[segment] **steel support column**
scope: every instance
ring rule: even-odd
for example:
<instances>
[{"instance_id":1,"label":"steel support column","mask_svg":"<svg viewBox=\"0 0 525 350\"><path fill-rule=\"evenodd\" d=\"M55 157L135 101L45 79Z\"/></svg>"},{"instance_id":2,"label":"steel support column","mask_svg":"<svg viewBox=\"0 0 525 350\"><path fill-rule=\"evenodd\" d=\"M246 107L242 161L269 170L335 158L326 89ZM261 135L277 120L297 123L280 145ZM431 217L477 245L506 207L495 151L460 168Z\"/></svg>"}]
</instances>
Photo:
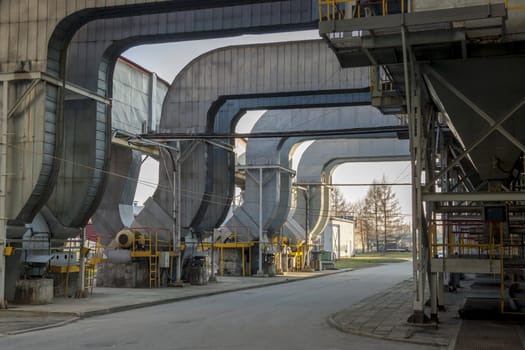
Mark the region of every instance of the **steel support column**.
<instances>
[{"instance_id":1,"label":"steel support column","mask_svg":"<svg viewBox=\"0 0 525 350\"><path fill-rule=\"evenodd\" d=\"M425 251L423 244L423 217L422 186L423 158L424 145L423 140L423 127L421 109L421 90L419 78L417 75L418 66L412 66L411 78L411 89L409 92L411 95L411 107L409 119L409 124L412 123L412 127L409 128L411 144L412 172L412 198L413 204L412 219L414 240L416 244L413 248L415 255L415 261L416 274L414 277L415 290L414 309L414 322L419 323L424 321L424 295L426 274Z\"/></svg>"},{"instance_id":2,"label":"steel support column","mask_svg":"<svg viewBox=\"0 0 525 350\"><path fill-rule=\"evenodd\" d=\"M436 111L426 105L422 112L421 122L425 129L422 136L424 139L422 151L424 155L425 183L429 183L431 179L432 175L436 173L436 169L437 155L439 151L439 146L437 143L439 130L436 126L437 124ZM423 231L427 238L427 243L423 242L427 252L426 265L429 276L429 281L431 308L430 314L431 320L438 322L438 276L436 272L431 271L430 266L428 262L431 254L430 247L431 242L430 233L433 229L431 225L435 222L434 203L430 202L425 202L426 215L425 219L426 223L423 227L426 229ZM433 183L430 188L435 192L435 186Z\"/></svg>"},{"instance_id":3,"label":"steel support column","mask_svg":"<svg viewBox=\"0 0 525 350\"><path fill-rule=\"evenodd\" d=\"M416 67L414 61L414 57L411 53L411 48L407 47L406 40L406 31L405 27L401 27L401 32L403 48L403 59L404 75L406 87L406 96L409 130L411 163L412 187L412 236L414 296L412 322L419 323L424 322L424 297L425 265L423 261L422 232L422 211L421 188L422 160L422 142L421 138L422 134L421 111L420 105L421 99L420 93L421 93L420 83L416 74Z\"/></svg>"},{"instance_id":4,"label":"steel support column","mask_svg":"<svg viewBox=\"0 0 525 350\"><path fill-rule=\"evenodd\" d=\"M258 268L257 275L263 276L262 260L262 248L263 226L263 203L262 199L263 189L262 191L263 185L263 167L259 168L259 219L258 223L259 227L259 239L258 250L259 254L258 261Z\"/></svg>"},{"instance_id":5,"label":"steel support column","mask_svg":"<svg viewBox=\"0 0 525 350\"><path fill-rule=\"evenodd\" d=\"M181 173L182 175L181 166L181 145L180 141L176 141L176 146L178 150L176 158L177 184L177 215L176 213L177 227L176 242L175 242L177 250L176 269L176 285L181 285L181 276L182 270L181 266L182 262L181 255L181 229L182 231L181 216L182 195L181 192L182 191L181 184Z\"/></svg>"},{"instance_id":6,"label":"steel support column","mask_svg":"<svg viewBox=\"0 0 525 350\"><path fill-rule=\"evenodd\" d=\"M439 138L438 142L439 152L439 170L446 168L448 164L448 147L442 130L440 129L438 134ZM437 287L438 299L438 309L443 312L444 309L444 285L445 279L444 272L438 272L438 283ZM444 257L449 255L449 252L444 249L448 250L449 244L449 228L450 227L446 226L442 228L444 230L443 235L443 243L447 244L443 249L442 253ZM448 191L449 185L449 172L444 172L441 177L441 190ZM446 218L449 215L446 213L442 213L441 216Z\"/></svg>"},{"instance_id":7,"label":"steel support column","mask_svg":"<svg viewBox=\"0 0 525 350\"><path fill-rule=\"evenodd\" d=\"M0 124L0 309L6 308L7 304L5 300L5 272L6 268L5 253L7 229L7 214L6 207L7 185L7 164L8 132L7 128L8 110L8 90L9 86L8 81L3 81L2 102L2 112Z\"/></svg>"}]
</instances>

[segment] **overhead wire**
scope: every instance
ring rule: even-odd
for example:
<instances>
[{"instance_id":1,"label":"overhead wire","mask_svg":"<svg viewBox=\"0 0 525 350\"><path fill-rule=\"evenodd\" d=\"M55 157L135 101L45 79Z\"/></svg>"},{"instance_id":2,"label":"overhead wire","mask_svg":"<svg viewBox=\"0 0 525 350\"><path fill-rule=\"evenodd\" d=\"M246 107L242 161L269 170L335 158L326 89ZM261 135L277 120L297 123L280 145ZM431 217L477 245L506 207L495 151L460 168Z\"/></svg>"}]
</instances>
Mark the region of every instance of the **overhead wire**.
<instances>
[{"instance_id":1,"label":"overhead wire","mask_svg":"<svg viewBox=\"0 0 525 350\"><path fill-rule=\"evenodd\" d=\"M42 156L49 156L56 160L86 169L100 172L109 176L113 176L121 178L125 180L132 181L145 186L164 192L172 194L172 190L171 186L161 185L160 183L156 183L149 181L142 180L110 171L83 164L70 160L64 158L46 154L32 150L27 150L20 146L14 146L10 144L9 147ZM215 200L202 198L205 194L204 192L200 192L183 189L180 194L187 199L196 199L210 204L225 205L225 201L227 201L233 200L233 195L230 199L230 196L216 194L210 197L217 199ZM309 208L309 213L319 213L320 218L333 217L331 208L325 209L319 209ZM299 210L306 211L306 206L304 207L291 205L287 207L290 210ZM259 203L259 200L255 201L243 200L244 203L249 203L254 204ZM405 213L400 213L399 217L411 216L411 214ZM329 186L338 186L333 184L332 184ZM219 201L217 200L223 199L224 201Z\"/></svg>"},{"instance_id":2,"label":"overhead wire","mask_svg":"<svg viewBox=\"0 0 525 350\"><path fill-rule=\"evenodd\" d=\"M170 186L173 186L170 180L170 176L167 175L169 186L162 185L154 182L131 177L107 170L83 164L61 157L51 156L54 159L66 163L72 164L72 165L86 169L100 172L109 176L116 176L126 180L130 180L147 187L154 188L160 191L171 192ZM209 203L223 205L224 202L215 201L211 199L205 199L201 198L206 194L202 192L193 191L186 189L181 189L181 194L187 198L192 199L200 199ZM341 69L335 69L333 73L322 82L321 86L327 86L330 81L338 74L341 73ZM229 200L231 196L226 196L218 194L215 194L211 197L217 200ZM23 146L18 147L11 145L9 146L18 148L24 152L31 152L38 155L38 151L23 149ZM125 121L118 121L122 124L132 126L131 124ZM39 156L50 156L41 152ZM305 209L303 208L295 208L291 205L290 209ZM251 202L244 200L246 204ZM297 125L299 129L301 124ZM165 170L167 171L166 165Z\"/></svg>"}]
</instances>

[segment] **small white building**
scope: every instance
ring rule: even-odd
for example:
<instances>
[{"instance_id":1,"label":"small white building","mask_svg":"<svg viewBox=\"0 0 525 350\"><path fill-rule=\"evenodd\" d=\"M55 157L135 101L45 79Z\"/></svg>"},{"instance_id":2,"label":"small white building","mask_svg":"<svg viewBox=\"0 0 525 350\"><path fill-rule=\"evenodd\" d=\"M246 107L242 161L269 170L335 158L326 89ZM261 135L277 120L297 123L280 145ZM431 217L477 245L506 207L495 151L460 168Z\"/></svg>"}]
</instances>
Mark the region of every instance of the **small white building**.
<instances>
[{"instance_id":1,"label":"small white building","mask_svg":"<svg viewBox=\"0 0 525 350\"><path fill-rule=\"evenodd\" d=\"M355 255L354 225L354 222L352 218L348 218L342 219L343 218L332 217L329 221L327 226L321 235L320 242L323 245L322 250L331 252L337 259L350 257Z\"/></svg>"}]
</instances>

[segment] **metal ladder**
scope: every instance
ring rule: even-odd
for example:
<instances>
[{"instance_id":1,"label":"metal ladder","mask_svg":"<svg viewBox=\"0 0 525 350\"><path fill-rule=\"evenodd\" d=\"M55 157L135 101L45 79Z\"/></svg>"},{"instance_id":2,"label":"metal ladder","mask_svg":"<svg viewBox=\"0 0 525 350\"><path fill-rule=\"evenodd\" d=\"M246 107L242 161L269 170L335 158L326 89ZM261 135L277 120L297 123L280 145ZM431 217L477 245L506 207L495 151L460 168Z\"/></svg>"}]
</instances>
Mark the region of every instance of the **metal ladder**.
<instances>
[{"instance_id":1,"label":"metal ladder","mask_svg":"<svg viewBox=\"0 0 525 350\"><path fill-rule=\"evenodd\" d=\"M158 268L158 258L157 253L153 253L149 255L149 287L152 288L156 287L155 288L159 287Z\"/></svg>"},{"instance_id":2,"label":"metal ladder","mask_svg":"<svg viewBox=\"0 0 525 350\"><path fill-rule=\"evenodd\" d=\"M92 295L93 294L94 282L96 270L96 266L90 263L85 265L85 275L84 286L85 290L89 290L90 295Z\"/></svg>"}]
</instances>

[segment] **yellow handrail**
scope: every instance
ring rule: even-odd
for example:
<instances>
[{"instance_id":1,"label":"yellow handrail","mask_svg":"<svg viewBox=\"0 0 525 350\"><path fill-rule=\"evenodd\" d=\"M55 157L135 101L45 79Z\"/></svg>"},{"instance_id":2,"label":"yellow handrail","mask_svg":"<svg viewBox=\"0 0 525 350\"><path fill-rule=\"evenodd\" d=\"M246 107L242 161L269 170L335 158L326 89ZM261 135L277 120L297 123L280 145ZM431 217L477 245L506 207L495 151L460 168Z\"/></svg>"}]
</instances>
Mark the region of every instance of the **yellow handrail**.
<instances>
[{"instance_id":1,"label":"yellow handrail","mask_svg":"<svg viewBox=\"0 0 525 350\"><path fill-rule=\"evenodd\" d=\"M431 222L429 231L431 246L431 254L436 257L440 248L444 254L447 247L449 252L455 251L460 255L464 255L467 250L478 250L478 256L482 252L489 255L490 258L494 258L500 250L501 246L505 246L503 241L496 243L492 234L489 235L488 242L480 242L475 239L467 237L464 237L464 234L472 234L472 232L468 232L468 230L452 230L450 226L456 226L477 227L482 228L482 221L470 222L464 222L460 223L456 222L449 222L437 220L436 222ZM449 233L448 243L444 243L445 233ZM439 234L437 227L442 226L449 229L447 230L443 229ZM442 236L441 243L439 243L438 235ZM458 237L459 243L455 242L454 237Z\"/></svg>"},{"instance_id":2,"label":"yellow handrail","mask_svg":"<svg viewBox=\"0 0 525 350\"><path fill-rule=\"evenodd\" d=\"M356 7L356 17L361 17L363 13L362 8L368 7L372 5L381 5L381 14L375 14L384 16L390 14L389 4L389 0L384 0L368 1L362 4L360 0L348 1L350 0L319 0L319 21L330 20L339 20L345 18L345 11L349 11L346 7L352 4ZM405 3L406 0L401 0L400 9L396 12L407 13L407 7ZM339 5L343 3L345 4L345 10L344 12ZM353 14L350 16L354 18Z\"/></svg>"}]
</instances>

